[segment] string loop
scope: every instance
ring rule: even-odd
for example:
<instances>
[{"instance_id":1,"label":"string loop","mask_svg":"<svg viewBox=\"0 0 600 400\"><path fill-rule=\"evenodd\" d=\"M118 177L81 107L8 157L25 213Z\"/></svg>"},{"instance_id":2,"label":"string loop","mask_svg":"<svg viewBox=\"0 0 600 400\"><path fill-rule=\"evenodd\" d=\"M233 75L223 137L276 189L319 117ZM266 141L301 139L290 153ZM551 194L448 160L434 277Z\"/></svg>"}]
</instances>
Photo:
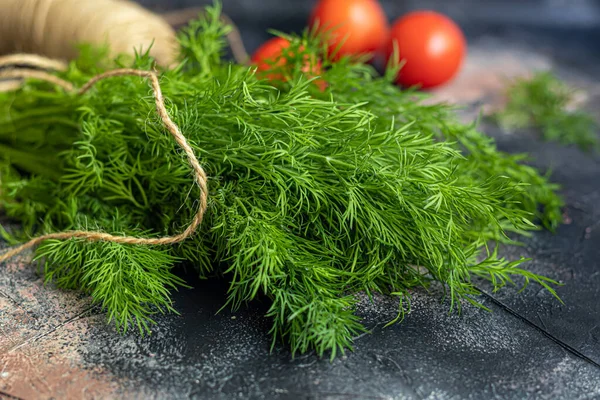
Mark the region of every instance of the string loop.
<instances>
[{"instance_id":1,"label":"string loop","mask_svg":"<svg viewBox=\"0 0 600 400\"><path fill-rule=\"evenodd\" d=\"M151 71L132 69L116 69L99 74L93 77L78 90L71 83L43 71L24 69L15 69L6 71L0 71L0 77L23 78L31 78L43 80L53 83L68 91L82 95L89 91L97 82L109 78L121 76L138 76L148 79L154 93L156 109L164 125L179 146L185 153L189 164L194 172L195 182L200 189L200 193L198 209L192 220L184 231L176 235L157 238L143 238L132 236L122 236L109 234L104 232L76 230L46 234L32 239L27 242L0 255L0 263L46 240L53 239L65 240L75 238L79 238L91 241L105 241L126 244L153 245L164 245L177 243L183 241L193 235L201 224L207 208L208 188L206 173L198 161L192 148L178 127L172 120L168 114L157 74Z\"/></svg>"}]
</instances>

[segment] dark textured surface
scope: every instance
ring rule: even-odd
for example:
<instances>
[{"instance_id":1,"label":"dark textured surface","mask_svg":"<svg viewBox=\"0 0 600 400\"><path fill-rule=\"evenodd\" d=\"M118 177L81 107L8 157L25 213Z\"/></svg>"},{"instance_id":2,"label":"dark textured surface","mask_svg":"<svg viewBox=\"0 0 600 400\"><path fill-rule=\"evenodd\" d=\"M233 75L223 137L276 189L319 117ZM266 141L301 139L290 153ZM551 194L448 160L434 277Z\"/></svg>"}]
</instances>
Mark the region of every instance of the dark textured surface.
<instances>
[{"instance_id":1,"label":"dark textured surface","mask_svg":"<svg viewBox=\"0 0 600 400\"><path fill-rule=\"evenodd\" d=\"M552 168L554 180L562 185L566 201L565 222L555 234L538 231L520 247L503 248L502 254L512 259L521 255L534 258L527 268L562 281L565 285L557 290L566 304L562 305L534 284L522 293L511 287L493 295L495 300L480 298L493 311L489 313L465 304L461 315L448 314L448 304L441 304L441 290L414 293L412 310L402 323L385 328L385 323L395 316L397 305L390 299L377 297L373 303L363 300L358 310L373 333L356 338L355 351L330 362L309 354L293 358L285 346L277 343L270 353L269 321L263 317L266 304L254 304L239 313L217 312L224 302L227 282L199 281L186 275L193 287L174 294L179 315L159 316L153 335L142 338L134 332L121 336L103 323L105 315L89 312L86 298L44 286L33 268L18 261L0 270L0 390L24 398L87 398L230 399L234 398L281 399L600 399L600 348L600 158L583 155L579 150L538 142L535 132L505 133L485 124L482 128L497 139L501 149L511 152L531 152L535 165L543 169ZM455 83L434 93L437 99L447 99L466 104L491 105L501 94L501 76L519 75L538 68L553 68L568 81L587 87L589 110L600 115L599 49L600 1L515 0L497 1L454 0L450 1L384 1L390 17L417 6L447 12L462 23L470 38L469 62ZM266 38L265 29L301 30L312 1L224 0L225 9L239 25L250 51ZM204 1L174 1L144 0L146 4L162 10L208 3ZM29 379L26 385L7 383L19 371L15 381ZM58 365L72 365L72 369L56 371ZM29 361L32 367L18 368Z\"/></svg>"},{"instance_id":2,"label":"dark textured surface","mask_svg":"<svg viewBox=\"0 0 600 400\"><path fill-rule=\"evenodd\" d=\"M564 213L567 224L562 225L554 235L548 232L539 232L532 239L527 240L524 248L507 249L507 254L530 256L535 259L527 267L534 272L552 275L565 284L557 291L566 304L562 305L552 300L546 291L530 290L516 296L514 290L504 290L495 296L513 309L596 361L600 363L600 165L599 159L584 156L574 149L565 149L553 144L542 144L528 140L532 137L501 137L500 146L510 151L528 151L535 155L537 160L535 164L545 169L552 168L554 180L563 185L563 194L567 203Z\"/></svg>"},{"instance_id":3,"label":"dark textured surface","mask_svg":"<svg viewBox=\"0 0 600 400\"><path fill-rule=\"evenodd\" d=\"M533 328L527 326L489 302L483 302L494 311L490 313L466 306L461 316L447 314L448 306L439 303L440 293L415 293L412 310L403 323L386 328L381 325L394 315L395 304L384 298L378 298L375 304L364 303L360 311L367 319L373 333L356 339L355 351L332 362L318 359L311 354L292 359L287 351L277 346L270 355L266 321L262 320L260 310L251 309L235 315L214 313L223 300L222 291L210 284L205 284L192 291L185 291L177 295L177 306L182 316L162 318L154 335L148 338L131 337L119 338L109 329L94 334L84 359L91 363L102 363L118 377L127 377L131 385L143 384L150 393L163 398L255 398L260 399L283 398L318 398L445 399L520 398L534 396L542 398L591 399L600 395L600 370L563 350Z\"/></svg>"}]
</instances>

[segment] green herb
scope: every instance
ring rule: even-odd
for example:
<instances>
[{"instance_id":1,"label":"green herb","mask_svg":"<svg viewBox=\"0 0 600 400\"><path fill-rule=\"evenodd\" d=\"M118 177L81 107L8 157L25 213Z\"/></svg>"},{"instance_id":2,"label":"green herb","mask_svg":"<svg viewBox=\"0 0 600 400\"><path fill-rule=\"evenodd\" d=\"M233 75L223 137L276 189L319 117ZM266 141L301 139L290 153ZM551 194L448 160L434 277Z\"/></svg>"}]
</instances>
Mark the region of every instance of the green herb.
<instances>
[{"instance_id":1,"label":"green herb","mask_svg":"<svg viewBox=\"0 0 600 400\"><path fill-rule=\"evenodd\" d=\"M483 277L498 289L518 275L540 284L552 293L555 281L520 268L525 259L508 261L498 256L496 242L513 243L506 233L525 234L536 229L536 219L552 229L560 222L562 203L552 182L522 161L526 157L498 152L492 139L477 131L476 126L460 124L451 106L421 104L422 93L401 90L391 83L393 73L380 78L369 65L323 60L324 77L329 86L324 93L298 69L323 49L311 34L293 38L284 72L288 81L275 87L255 77L253 69L223 60L226 27L219 21L219 6L208 9L208 18L196 21L181 33L182 66L162 73L160 79L171 117L187 137L210 177L209 209L198 235L178 245L149 247L100 242L46 240L36 251L37 259L44 259L44 277L61 287L82 289L103 307L120 330L134 324L147 331L152 313L172 310L169 291L183 282L170 272L175 262L191 263L202 277L225 276L230 282L227 305L235 310L258 297L270 298L273 344L286 339L295 354L314 349L321 355L329 350L332 358L352 346L352 338L365 329L354 312L357 292L389 294L400 299L399 319L413 289L439 280L447 288L452 309L466 301L478 305L474 280ZM47 83L30 81L19 92L0 95L0 156L3 160L0 199L5 213L21 223L21 238L46 232L85 229L152 237L178 233L194 216L197 194L190 168L155 112L153 96L144 80L133 76L103 81L82 97L64 92ZM79 86L102 68L85 55L62 76ZM152 69L152 60L142 53L130 65L117 60L113 65Z\"/></svg>"},{"instance_id":2,"label":"green herb","mask_svg":"<svg viewBox=\"0 0 600 400\"><path fill-rule=\"evenodd\" d=\"M507 103L505 109L495 114L495 119L506 129L526 128L531 127L539 129L544 140L557 142L567 145L573 144L586 151L599 150L600 144L597 134L598 128L597 123L593 117L584 111L580 110L570 110L573 105L575 91L549 72L538 72L533 77L518 79L507 89Z\"/></svg>"}]
</instances>

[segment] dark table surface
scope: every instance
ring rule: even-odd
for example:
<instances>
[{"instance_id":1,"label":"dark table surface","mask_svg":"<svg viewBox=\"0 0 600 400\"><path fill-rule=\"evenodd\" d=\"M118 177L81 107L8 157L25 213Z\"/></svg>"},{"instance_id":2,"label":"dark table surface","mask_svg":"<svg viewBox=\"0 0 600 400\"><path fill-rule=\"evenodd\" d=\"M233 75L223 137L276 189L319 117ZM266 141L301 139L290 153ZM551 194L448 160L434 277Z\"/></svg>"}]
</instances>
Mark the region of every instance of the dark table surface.
<instances>
[{"instance_id":1,"label":"dark table surface","mask_svg":"<svg viewBox=\"0 0 600 400\"><path fill-rule=\"evenodd\" d=\"M193 287L175 293L175 307L182 314L160 316L152 336L140 337L135 331L122 336L105 324L105 315L90 307L88 299L76 293L58 291L51 286L43 286L41 278L25 258L0 267L0 398L79 398L318 399L600 399L600 159L560 145L539 142L534 131L507 133L485 123L481 129L496 138L501 149L511 152L529 152L538 168L553 170L553 180L561 184L566 203L564 223L555 234L538 231L520 247L502 248L505 257L532 256L528 268L564 282L557 291L566 304L562 305L534 284L520 294L515 287L480 297L491 313L465 305L462 314L449 314L439 289L414 292L412 309L403 322L384 329L384 324L395 315L397 305L390 299L378 296L372 304L364 298L358 310L371 332L356 339L355 350L331 362L309 354L293 358L285 346L276 345L270 352L269 321L264 318L265 305L254 304L239 313L217 312L224 300L227 282L197 281L191 273L181 272ZM505 77L520 76L539 69L552 69L573 85L585 88L584 105L600 117L599 3L591 0L576 2L546 1L519 2L475 1L386 3L390 16L422 3L446 11L462 22L469 39L469 58L462 73L452 84L433 92L434 98L464 104L463 119L470 120L482 107L487 111L501 105ZM263 32L269 27L300 30L312 3L308 2L265 1L258 11L253 1L225 1L225 10L238 22L250 51L268 36ZM522 23L522 14L510 26L503 3L534 16L529 24ZM165 2L144 1L157 10L191 5L192 1ZM551 2L564 11L547 11ZM461 9L449 7L448 3L463 5ZM297 15L288 11L294 4Z\"/></svg>"}]
</instances>

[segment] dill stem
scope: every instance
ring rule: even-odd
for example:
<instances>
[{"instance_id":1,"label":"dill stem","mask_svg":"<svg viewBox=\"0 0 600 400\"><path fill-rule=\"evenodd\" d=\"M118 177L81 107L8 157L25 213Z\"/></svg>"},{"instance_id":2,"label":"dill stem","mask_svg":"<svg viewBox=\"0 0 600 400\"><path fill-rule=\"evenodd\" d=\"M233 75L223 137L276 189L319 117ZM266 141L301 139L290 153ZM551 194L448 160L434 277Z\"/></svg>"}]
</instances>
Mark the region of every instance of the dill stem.
<instances>
[{"instance_id":1,"label":"dill stem","mask_svg":"<svg viewBox=\"0 0 600 400\"><path fill-rule=\"evenodd\" d=\"M0 153L3 157L24 170L34 174L46 177L53 180L57 180L61 177L61 173L52 162L46 163L39 161L44 157L40 154L32 154L31 152L23 151L1 144L0 145Z\"/></svg>"}]
</instances>

